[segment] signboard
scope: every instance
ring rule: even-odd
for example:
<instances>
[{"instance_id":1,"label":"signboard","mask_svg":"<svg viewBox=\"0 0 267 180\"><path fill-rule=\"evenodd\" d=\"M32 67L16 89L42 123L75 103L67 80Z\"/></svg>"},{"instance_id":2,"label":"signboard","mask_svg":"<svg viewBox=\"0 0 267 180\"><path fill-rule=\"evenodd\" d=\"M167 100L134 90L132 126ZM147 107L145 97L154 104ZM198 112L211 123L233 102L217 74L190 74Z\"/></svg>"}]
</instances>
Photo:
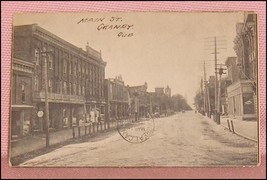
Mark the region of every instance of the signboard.
<instances>
[{"instance_id":1,"label":"signboard","mask_svg":"<svg viewBox=\"0 0 267 180\"><path fill-rule=\"evenodd\" d=\"M38 110L37 115L39 118L43 117L44 113L43 111L39 111Z\"/></svg>"}]
</instances>

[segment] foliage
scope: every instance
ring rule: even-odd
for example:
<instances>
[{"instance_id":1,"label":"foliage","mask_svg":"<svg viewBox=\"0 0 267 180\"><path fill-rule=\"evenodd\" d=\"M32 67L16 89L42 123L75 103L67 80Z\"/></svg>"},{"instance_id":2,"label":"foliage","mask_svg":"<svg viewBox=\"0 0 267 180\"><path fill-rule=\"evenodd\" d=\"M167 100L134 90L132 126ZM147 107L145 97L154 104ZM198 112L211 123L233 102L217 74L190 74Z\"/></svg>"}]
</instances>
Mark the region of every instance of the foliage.
<instances>
[{"instance_id":1,"label":"foliage","mask_svg":"<svg viewBox=\"0 0 267 180\"><path fill-rule=\"evenodd\" d=\"M170 109L174 110L175 111L189 110L193 110L192 109L187 103L186 100L182 95L178 94L174 95L170 98Z\"/></svg>"}]
</instances>

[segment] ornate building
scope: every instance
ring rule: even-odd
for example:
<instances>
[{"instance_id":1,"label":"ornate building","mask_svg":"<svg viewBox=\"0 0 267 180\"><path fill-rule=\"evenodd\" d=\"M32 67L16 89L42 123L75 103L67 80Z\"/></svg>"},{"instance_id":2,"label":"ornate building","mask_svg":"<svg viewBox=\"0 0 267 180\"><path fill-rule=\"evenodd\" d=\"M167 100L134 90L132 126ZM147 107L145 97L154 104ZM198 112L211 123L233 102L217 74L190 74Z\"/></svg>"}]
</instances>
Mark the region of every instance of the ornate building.
<instances>
[{"instance_id":1,"label":"ornate building","mask_svg":"<svg viewBox=\"0 0 267 180\"><path fill-rule=\"evenodd\" d=\"M230 115L234 115L241 119L256 119L257 115L257 94L256 90L257 82L257 65L258 59L257 52L257 18L256 14L245 14L244 19L244 23L237 23L236 30L237 34L234 43L235 43L234 47L237 57L236 61L228 58L226 61L226 64L228 68L228 72L233 83L227 87L228 101L228 110ZM238 75L235 74L238 73Z\"/></svg>"},{"instance_id":2,"label":"ornate building","mask_svg":"<svg viewBox=\"0 0 267 180\"><path fill-rule=\"evenodd\" d=\"M49 127L52 129L58 129L67 128L78 124L78 120L91 121L95 122L101 119L104 115L105 108L104 89L105 70L106 62L103 61L100 53L87 45L86 51L73 45L48 31L35 24L30 25L14 26L14 38L13 57L32 67L31 77L32 83L31 89L33 95L29 97L34 107L34 112L30 118L31 126L30 132L37 131L43 131L43 124L44 118L37 117L36 112L40 111L44 111L45 105L45 82L47 79L48 85L49 117ZM12 91L18 91L18 87L13 87ZM44 69L47 67L47 77ZM46 67L44 62L47 61ZM91 112L94 112L93 117Z\"/></svg>"}]
</instances>

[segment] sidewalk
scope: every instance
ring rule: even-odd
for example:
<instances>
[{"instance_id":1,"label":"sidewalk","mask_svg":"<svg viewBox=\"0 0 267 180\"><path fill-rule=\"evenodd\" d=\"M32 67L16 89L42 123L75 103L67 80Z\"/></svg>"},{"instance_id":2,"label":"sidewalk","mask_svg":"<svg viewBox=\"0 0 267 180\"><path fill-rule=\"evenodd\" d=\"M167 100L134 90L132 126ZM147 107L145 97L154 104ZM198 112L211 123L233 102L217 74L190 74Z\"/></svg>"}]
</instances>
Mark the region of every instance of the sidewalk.
<instances>
[{"instance_id":1,"label":"sidewalk","mask_svg":"<svg viewBox=\"0 0 267 180\"><path fill-rule=\"evenodd\" d=\"M41 134L39 135L31 135L15 141L11 141L10 156L11 158L20 155L27 153L44 148L45 148L46 144L46 136L45 134ZM73 131L72 127L67 129L61 130L59 131L51 132L49 137L50 141L49 144L52 145L64 142L68 140L73 139ZM85 127L81 127L80 132L81 137L85 135ZM113 130L116 126L115 122L110 124L110 126L109 130ZM78 136L78 129L79 128L75 127L75 138L79 137ZM97 133L96 127L95 125L95 133ZM107 129L102 126L102 130ZM87 135L89 132L88 127L87 129ZM91 134L93 133L93 129L91 129ZM100 126L99 129L100 131Z\"/></svg>"},{"instance_id":2,"label":"sidewalk","mask_svg":"<svg viewBox=\"0 0 267 180\"><path fill-rule=\"evenodd\" d=\"M232 130L231 123L231 121L233 121L234 129L235 133L247 138L252 139L250 140L258 141L258 129L257 120L253 120L249 121L237 119L225 116L221 116L221 125L222 125L227 128L228 128L227 118L229 121L231 130Z\"/></svg>"}]
</instances>

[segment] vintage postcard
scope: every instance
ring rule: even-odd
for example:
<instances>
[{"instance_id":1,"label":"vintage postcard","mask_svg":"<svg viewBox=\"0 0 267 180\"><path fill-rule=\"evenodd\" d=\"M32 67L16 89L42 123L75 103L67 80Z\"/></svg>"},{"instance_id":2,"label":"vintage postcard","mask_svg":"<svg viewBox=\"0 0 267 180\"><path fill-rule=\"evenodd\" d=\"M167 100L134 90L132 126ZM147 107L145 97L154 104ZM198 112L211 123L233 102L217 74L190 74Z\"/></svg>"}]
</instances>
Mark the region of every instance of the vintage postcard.
<instances>
[{"instance_id":1,"label":"vintage postcard","mask_svg":"<svg viewBox=\"0 0 267 180\"><path fill-rule=\"evenodd\" d=\"M10 135L9 154L11 166L28 167L202 167L257 166L259 162L259 130L258 65L258 35L257 14L253 12L161 12L95 13L91 12L77 13L16 13L13 18L10 122Z\"/></svg>"}]
</instances>

